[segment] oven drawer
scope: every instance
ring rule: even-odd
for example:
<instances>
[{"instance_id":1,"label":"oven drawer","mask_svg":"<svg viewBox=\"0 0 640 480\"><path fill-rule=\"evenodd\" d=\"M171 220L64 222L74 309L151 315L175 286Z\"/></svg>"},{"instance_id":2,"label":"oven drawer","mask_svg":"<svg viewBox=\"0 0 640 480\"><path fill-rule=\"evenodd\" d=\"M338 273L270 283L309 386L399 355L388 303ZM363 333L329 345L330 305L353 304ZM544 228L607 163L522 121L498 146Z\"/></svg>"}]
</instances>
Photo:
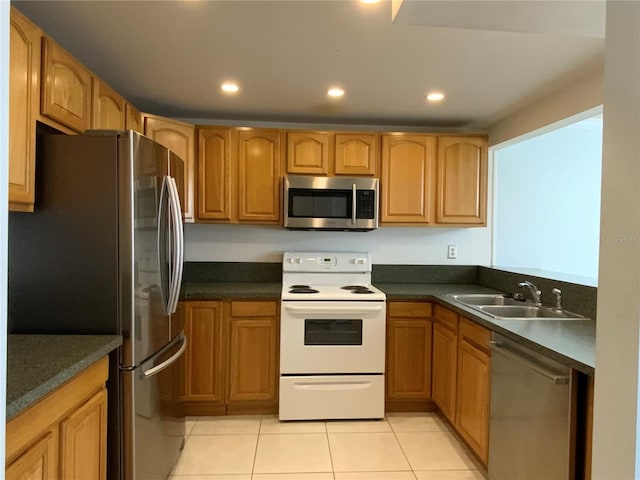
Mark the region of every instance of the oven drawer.
<instances>
[{"instance_id":1,"label":"oven drawer","mask_svg":"<svg viewBox=\"0 0 640 480\"><path fill-rule=\"evenodd\" d=\"M341 375L339 376L288 376L280 378L279 420L344 419L378 419L384 417L384 375Z\"/></svg>"},{"instance_id":2,"label":"oven drawer","mask_svg":"<svg viewBox=\"0 0 640 480\"><path fill-rule=\"evenodd\" d=\"M281 319L280 370L281 374L379 374L384 373L385 359L385 302L282 302Z\"/></svg>"}]
</instances>

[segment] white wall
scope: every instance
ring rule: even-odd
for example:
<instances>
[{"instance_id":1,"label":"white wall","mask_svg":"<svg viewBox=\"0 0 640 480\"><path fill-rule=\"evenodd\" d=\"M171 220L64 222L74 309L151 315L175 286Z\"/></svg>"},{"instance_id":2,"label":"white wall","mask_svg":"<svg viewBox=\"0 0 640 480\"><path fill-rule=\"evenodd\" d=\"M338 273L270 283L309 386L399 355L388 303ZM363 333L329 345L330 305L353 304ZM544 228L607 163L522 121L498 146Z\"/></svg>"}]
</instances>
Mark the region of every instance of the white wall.
<instances>
[{"instance_id":1,"label":"white wall","mask_svg":"<svg viewBox=\"0 0 640 480\"><path fill-rule=\"evenodd\" d=\"M497 150L494 154L495 188L494 233L495 231L493 265L509 269L525 267L586 277L593 283L597 281L600 219L600 185L602 154L602 118L598 117L579 122L516 144Z\"/></svg>"},{"instance_id":2,"label":"white wall","mask_svg":"<svg viewBox=\"0 0 640 480\"><path fill-rule=\"evenodd\" d=\"M607 6L603 152L601 234L596 341L596 358L593 455L593 480L624 480L640 478L638 428L638 395L640 319L640 73L640 2L608 1Z\"/></svg>"},{"instance_id":3,"label":"white wall","mask_svg":"<svg viewBox=\"0 0 640 480\"><path fill-rule=\"evenodd\" d=\"M9 33L10 3L6 1L0 1L0 73L0 123L0 205L7 205L8 201L7 193L8 179L8 149L9 93ZM6 363L7 299L7 208L0 208L0 399L6 399ZM0 452L5 452L5 430L6 402L0 400ZM4 455L0 455L0 472L5 472Z\"/></svg>"},{"instance_id":4,"label":"white wall","mask_svg":"<svg viewBox=\"0 0 640 480\"><path fill-rule=\"evenodd\" d=\"M252 226L191 224L185 226L185 261L234 261L257 262L281 262L283 251L303 251L308 250L331 251L370 251L374 264L436 264L489 265L491 253L491 228L395 228L385 227L371 232L348 232L288 231L278 227L258 227ZM449 261L446 257L448 244L458 245L458 259Z\"/></svg>"}]
</instances>

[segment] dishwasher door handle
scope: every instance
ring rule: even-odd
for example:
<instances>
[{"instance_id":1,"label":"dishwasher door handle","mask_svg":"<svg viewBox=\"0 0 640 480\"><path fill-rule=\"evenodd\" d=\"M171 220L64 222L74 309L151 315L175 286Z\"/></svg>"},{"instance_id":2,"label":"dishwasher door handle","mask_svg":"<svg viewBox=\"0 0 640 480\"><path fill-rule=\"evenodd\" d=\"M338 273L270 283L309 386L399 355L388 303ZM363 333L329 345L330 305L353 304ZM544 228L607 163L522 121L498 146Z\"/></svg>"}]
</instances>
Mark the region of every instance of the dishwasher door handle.
<instances>
[{"instance_id":1,"label":"dishwasher door handle","mask_svg":"<svg viewBox=\"0 0 640 480\"><path fill-rule=\"evenodd\" d=\"M501 346L501 342L491 341L489 343L490 349L494 352L504 356L515 362L525 365L543 377L549 380L556 385L565 385L569 383L570 377L567 375L559 375L532 361L519 355L512 351Z\"/></svg>"}]
</instances>

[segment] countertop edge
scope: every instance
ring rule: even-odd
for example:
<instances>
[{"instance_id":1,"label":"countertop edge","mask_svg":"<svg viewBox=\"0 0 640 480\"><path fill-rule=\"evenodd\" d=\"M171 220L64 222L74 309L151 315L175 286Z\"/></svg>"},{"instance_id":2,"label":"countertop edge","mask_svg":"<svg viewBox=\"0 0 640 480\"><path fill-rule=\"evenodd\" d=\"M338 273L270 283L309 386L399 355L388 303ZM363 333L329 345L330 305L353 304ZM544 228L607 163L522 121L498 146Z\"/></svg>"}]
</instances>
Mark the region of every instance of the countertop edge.
<instances>
[{"instance_id":1,"label":"countertop edge","mask_svg":"<svg viewBox=\"0 0 640 480\"><path fill-rule=\"evenodd\" d=\"M79 373L87 368L117 348L122 344L122 337L109 335L107 337L113 337L112 339L92 352L68 367L62 370L34 388L26 392L16 399L6 404L6 421L9 421L39 401Z\"/></svg>"}]
</instances>

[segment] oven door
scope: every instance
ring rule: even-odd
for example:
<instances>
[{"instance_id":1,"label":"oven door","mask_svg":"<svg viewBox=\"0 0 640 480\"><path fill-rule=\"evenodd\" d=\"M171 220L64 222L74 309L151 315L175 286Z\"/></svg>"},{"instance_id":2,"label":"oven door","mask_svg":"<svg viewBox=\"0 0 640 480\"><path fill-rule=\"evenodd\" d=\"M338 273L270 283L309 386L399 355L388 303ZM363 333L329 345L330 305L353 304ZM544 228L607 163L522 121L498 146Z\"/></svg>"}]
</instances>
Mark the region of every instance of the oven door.
<instances>
[{"instance_id":1,"label":"oven door","mask_svg":"<svg viewBox=\"0 0 640 480\"><path fill-rule=\"evenodd\" d=\"M385 302L337 301L282 301L281 318L280 371L282 375L305 374L355 373L359 374L384 373L385 359L385 327L386 307Z\"/></svg>"}]
</instances>

